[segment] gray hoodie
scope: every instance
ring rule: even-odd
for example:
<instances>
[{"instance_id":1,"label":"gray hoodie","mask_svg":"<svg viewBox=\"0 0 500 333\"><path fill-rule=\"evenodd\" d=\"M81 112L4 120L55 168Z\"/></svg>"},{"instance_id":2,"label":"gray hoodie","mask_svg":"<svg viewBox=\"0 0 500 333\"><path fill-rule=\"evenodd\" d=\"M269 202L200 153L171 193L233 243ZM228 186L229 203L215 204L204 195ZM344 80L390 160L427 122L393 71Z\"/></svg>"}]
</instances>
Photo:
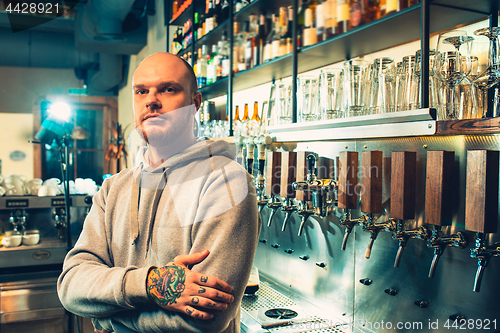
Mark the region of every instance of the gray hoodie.
<instances>
[{"instance_id":1,"label":"gray hoodie","mask_svg":"<svg viewBox=\"0 0 500 333\"><path fill-rule=\"evenodd\" d=\"M149 166L146 149L141 150L137 167L123 171L105 181L100 191L94 196L91 210L85 221L82 232L75 246L67 255L58 284L59 299L67 310L81 316L99 318L99 323L106 329L118 332L239 332L240 303L250 272L256 248L261 224L257 208L255 192L250 175L235 161L227 143L223 141L202 140L164 162L160 167L153 169ZM162 266L172 261L178 255L200 252L206 249L210 250L210 254L204 261L192 267L193 271L217 277L229 283L233 288L234 302L224 311L216 311L212 320L198 320L181 313L162 310L148 299L145 286L148 271L151 266Z\"/></svg>"}]
</instances>

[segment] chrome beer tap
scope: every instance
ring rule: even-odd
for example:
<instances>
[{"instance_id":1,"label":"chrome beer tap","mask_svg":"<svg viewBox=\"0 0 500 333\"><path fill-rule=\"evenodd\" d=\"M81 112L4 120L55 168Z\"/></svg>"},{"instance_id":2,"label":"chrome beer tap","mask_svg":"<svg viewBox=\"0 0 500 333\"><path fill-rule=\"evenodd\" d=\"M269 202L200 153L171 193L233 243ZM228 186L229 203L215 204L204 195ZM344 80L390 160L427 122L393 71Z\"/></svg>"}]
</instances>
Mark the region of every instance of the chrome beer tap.
<instances>
[{"instance_id":1,"label":"chrome beer tap","mask_svg":"<svg viewBox=\"0 0 500 333\"><path fill-rule=\"evenodd\" d=\"M367 249L365 253L365 258L368 259L371 257L371 253L373 245L380 231L394 232L396 229L396 223L394 219L390 219L384 222L376 223L378 217L374 217L373 214L369 214L366 219L362 225L363 231L370 232L370 240Z\"/></svg>"},{"instance_id":2,"label":"chrome beer tap","mask_svg":"<svg viewBox=\"0 0 500 333\"><path fill-rule=\"evenodd\" d=\"M375 223L377 218L370 216L363 224L363 230L371 233L370 239L365 256L368 260L370 258L373 245L380 231L392 232L395 239L399 240L399 247L395 262L395 267L399 266L401 256L409 238L418 234L423 231L418 229L410 231L404 231L404 221L414 219L415 217L415 211L416 161L416 152L401 151L399 152L392 152L391 157L391 218L384 222L379 223ZM381 154L380 157L380 166L381 168Z\"/></svg>"},{"instance_id":3,"label":"chrome beer tap","mask_svg":"<svg viewBox=\"0 0 500 333\"><path fill-rule=\"evenodd\" d=\"M305 223L311 215L314 215L314 208L310 207L310 206L312 202L310 201L300 201L297 213L301 218L301 222L299 227L298 236L301 236L302 234Z\"/></svg>"},{"instance_id":4,"label":"chrome beer tap","mask_svg":"<svg viewBox=\"0 0 500 333\"><path fill-rule=\"evenodd\" d=\"M447 236L443 236L441 233L441 227L436 226L432 232L432 236L428 241L428 247L434 248L434 254L428 276L432 279L434 277L437 264L444 250L448 246L452 246L462 248L466 248L468 243L464 233L460 232Z\"/></svg>"},{"instance_id":5,"label":"chrome beer tap","mask_svg":"<svg viewBox=\"0 0 500 333\"><path fill-rule=\"evenodd\" d=\"M500 243L496 243L492 245L487 245L486 238L486 234L498 233L499 176L500 160L499 151L493 150L469 150L467 154L466 195L465 222L465 230L476 232L475 247L470 250L470 257L478 259L478 265L475 277L473 289L474 292L479 292L483 275L489 261L494 256L500 256Z\"/></svg>"},{"instance_id":6,"label":"chrome beer tap","mask_svg":"<svg viewBox=\"0 0 500 333\"><path fill-rule=\"evenodd\" d=\"M314 215L322 217L326 217L329 213L328 207L333 204L333 200L328 200L327 197L328 192L332 192L337 189L337 182L332 179L318 179L316 173L315 165L318 158L316 154L309 154L307 157L307 177L305 181L301 181L293 182L292 187L293 191L308 191L312 192L312 204L314 208Z\"/></svg>"},{"instance_id":7,"label":"chrome beer tap","mask_svg":"<svg viewBox=\"0 0 500 333\"><path fill-rule=\"evenodd\" d=\"M478 259L478 265L475 277L473 289L474 292L479 292L483 275L489 261L493 256L500 256L500 243L496 242L494 245L486 246L485 233L477 233L475 244L475 247L470 249L470 257Z\"/></svg>"},{"instance_id":8,"label":"chrome beer tap","mask_svg":"<svg viewBox=\"0 0 500 333\"><path fill-rule=\"evenodd\" d=\"M404 250L405 249L409 239L413 238L423 240L427 240L430 236L429 229L424 225L412 230L404 230L404 221L398 221L396 224L395 230L393 233L393 238L399 241L398 251L394 263L394 267L399 267L401 258Z\"/></svg>"},{"instance_id":9,"label":"chrome beer tap","mask_svg":"<svg viewBox=\"0 0 500 333\"><path fill-rule=\"evenodd\" d=\"M275 214L280 207L282 207L282 203L279 198L278 196L272 195L267 204L268 206L271 210L271 212L269 216L267 226L270 227L272 222L272 220Z\"/></svg>"},{"instance_id":10,"label":"chrome beer tap","mask_svg":"<svg viewBox=\"0 0 500 333\"><path fill-rule=\"evenodd\" d=\"M299 207L298 205L295 205L294 200L293 198L285 198L285 199L282 204L281 209L285 214L285 216L282 227L282 229L283 233L286 229L287 223L289 219L295 211L298 211Z\"/></svg>"}]
</instances>

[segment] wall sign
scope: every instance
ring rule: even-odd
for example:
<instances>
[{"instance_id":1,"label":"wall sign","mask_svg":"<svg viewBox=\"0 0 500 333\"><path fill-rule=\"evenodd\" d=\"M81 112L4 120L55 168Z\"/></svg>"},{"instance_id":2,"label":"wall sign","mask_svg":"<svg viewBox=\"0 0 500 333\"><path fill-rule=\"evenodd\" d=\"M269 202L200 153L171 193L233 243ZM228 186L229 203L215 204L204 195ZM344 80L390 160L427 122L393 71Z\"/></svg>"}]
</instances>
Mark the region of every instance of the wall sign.
<instances>
[{"instance_id":1,"label":"wall sign","mask_svg":"<svg viewBox=\"0 0 500 333\"><path fill-rule=\"evenodd\" d=\"M12 151L9 155L9 158L13 161L22 161L26 158L26 154L24 152L17 150L16 151Z\"/></svg>"}]
</instances>

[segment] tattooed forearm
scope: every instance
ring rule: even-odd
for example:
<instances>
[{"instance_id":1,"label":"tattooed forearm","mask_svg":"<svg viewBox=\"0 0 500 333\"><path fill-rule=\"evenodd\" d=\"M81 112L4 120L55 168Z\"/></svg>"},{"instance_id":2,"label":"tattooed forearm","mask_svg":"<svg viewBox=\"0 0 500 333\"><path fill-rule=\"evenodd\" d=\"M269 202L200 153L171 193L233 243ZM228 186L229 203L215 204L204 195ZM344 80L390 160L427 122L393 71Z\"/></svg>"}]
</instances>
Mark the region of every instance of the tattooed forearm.
<instances>
[{"instance_id":1,"label":"tattooed forearm","mask_svg":"<svg viewBox=\"0 0 500 333\"><path fill-rule=\"evenodd\" d=\"M174 304L181 295L185 288L185 281L186 277L184 268L175 264L170 265L159 268L152 269L148 275L146 289L149 296L158 304L164 306Z\"/></svg>"}]
</instances>

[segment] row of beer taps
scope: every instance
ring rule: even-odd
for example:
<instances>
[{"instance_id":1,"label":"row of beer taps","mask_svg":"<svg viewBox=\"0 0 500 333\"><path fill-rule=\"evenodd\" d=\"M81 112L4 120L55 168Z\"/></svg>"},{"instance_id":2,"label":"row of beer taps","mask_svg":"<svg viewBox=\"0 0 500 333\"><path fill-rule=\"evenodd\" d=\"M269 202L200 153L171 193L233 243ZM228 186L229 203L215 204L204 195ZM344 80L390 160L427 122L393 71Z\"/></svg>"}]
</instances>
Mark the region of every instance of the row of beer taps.
<instances>
[{"instance_id":1,"label":"row of beer taps","mask_svg":"<svg viewBox=\"0 0 500 333\"><path fill-rule=\"evenodd\" d=\"M266 225L270 227L278 209L285 213L281 230L285 231L290 218L295 212L301 219L298 236L302 235L306 221L312 216L324 218L333 213L340 219L340 225L345 228L341 249L345 250L351 233L355 226L360 226L364 232L370 232L370 239L364 258L370 258L373 245L380 232L390 232L399 245L393 266L399 268L403 253L410 239L423 240L434 252L428 275L433 279L440 258L447 247L466 248L468 244L466 233L460 231L446 236L441 227L451 225L453 205L450 194L453 190L452 170L455 159L453 151L427 151L427 160L425 207L425 218L423 224L413 229L406 228L408 222L415 222L416 156L416 152L400 151L391 153L391 181L390 218L382 207L382 151L362 151L362 166L358 167L358 151L341 151L337 160L337 177L333 169L333 161L311 152L265 151L273 141L269 136L237 138L238 162L245 165L242 152L246 150L246 166L249 173L253 175L254 147L258 147L258 168L255 180L259 213L267 206L271 210ZM497 233L498 189L498 150L467 151L467 176L465 230L477 232L475 247L471 249L471 257L479 259L473 290L478 293L484 271L491 257L500 255L500 242L487 246L486 233ZM319 176L318 169L326 166L326 177ZM358 209L359 200L361 216L353 218L352 213ZM484 171L477 175L478 164ZM468 179L484 175L483 179ZM359 170L363 178L358 181ZM324 165L317 165L320 159ZM342 214L338 213L339 209L343 210Z\"/></svg>"}]
</instances>

